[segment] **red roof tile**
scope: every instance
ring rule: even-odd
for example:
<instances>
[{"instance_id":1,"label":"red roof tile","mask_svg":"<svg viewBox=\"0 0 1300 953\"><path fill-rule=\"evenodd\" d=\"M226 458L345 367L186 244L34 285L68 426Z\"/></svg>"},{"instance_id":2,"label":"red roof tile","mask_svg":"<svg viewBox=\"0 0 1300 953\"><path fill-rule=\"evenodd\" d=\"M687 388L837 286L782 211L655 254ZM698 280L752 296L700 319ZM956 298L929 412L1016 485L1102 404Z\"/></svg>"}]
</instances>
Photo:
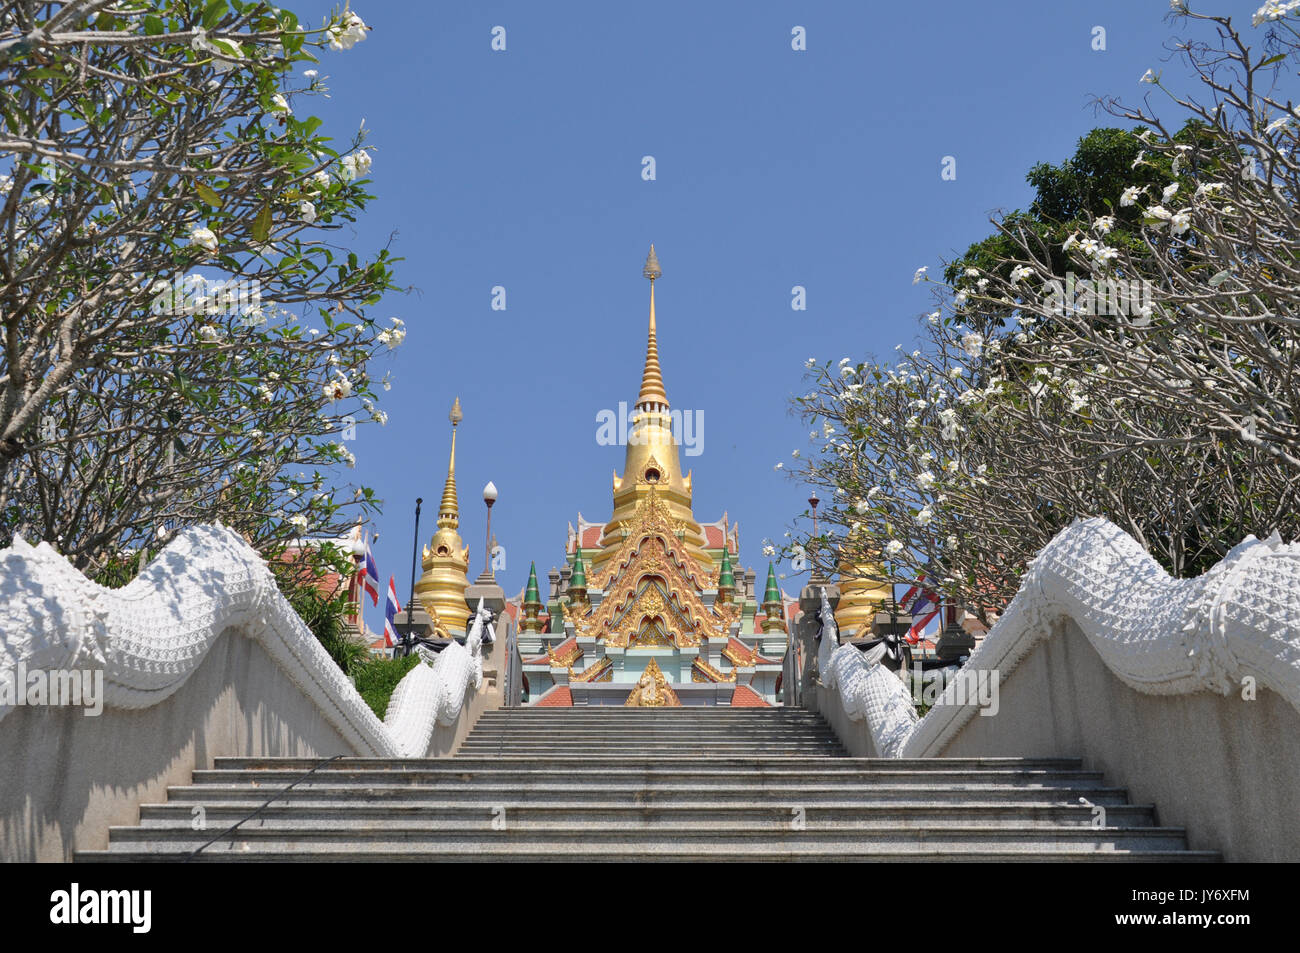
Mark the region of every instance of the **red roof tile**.
<instances>
[{"instance_id":1,"label":"red roof tile","mask_svg":"<svg viewBox=\"0 0 1300 953\"><path fill-rule=\"evenodd\" d=\"M731 702L731 707L773 707L747 685L738 685L734 690Z\"/></svg>"},{"instance_id":2,"label":"red roof tile","mask_svg":"<svg viewBox=\"0 0 1300 953\"><path fill-rule=\"evenodd\" d=\"M537 701L537 707L573 707L572 690L566 685L556 685Z\"/></svg>"}]
</instances>

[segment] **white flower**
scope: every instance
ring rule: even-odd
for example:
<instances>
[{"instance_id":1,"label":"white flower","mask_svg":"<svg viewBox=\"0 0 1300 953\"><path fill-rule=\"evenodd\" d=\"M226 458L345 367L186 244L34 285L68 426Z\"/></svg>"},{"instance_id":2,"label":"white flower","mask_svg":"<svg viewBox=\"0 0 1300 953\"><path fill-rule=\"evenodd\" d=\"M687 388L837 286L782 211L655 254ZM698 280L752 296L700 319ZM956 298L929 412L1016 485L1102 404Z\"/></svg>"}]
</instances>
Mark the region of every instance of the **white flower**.
<instances>
[{"instance_id":1,"label":"white flower","mask_svg":"<svg viewBox=\"0 0 1300 953\"><path fill-rule=\"evenodd\" d=\"M927 505L920 510L916 516L916 521L919 526L927 526L933 519L933 510Z\"/></svg>"},{"instance_id":2,"label":"white flower","mask_svg":"<svg viewBox=\"0 0 1300 953\"><path fill-rule=\"evenodd\" d=\"M272 98L272 105L271 112L278 115L287 115L291 114L291 109L287 100L282 94L277 93Z\"/></svg>"},{"instance_id":3,"label":"white flower","mask_svg":"<svg viewBox=\"0 0 1300 953\"><path fill-rule=\"evenodd\" d=\"M896 539L892 539L885 545L884 550L885 554L890 557L893 557L897 555L902 551L904 547L902 543Z\"/></svg>"},{"instance_id":4,"label":"white flower","mask_svg":"<svg viewBox=\"0 0 1300 953\"><path fill-rule=\"evenodd\" d=\"M302 514L296 514L289 518L288 522L294 526L300 534L308 529L308 520L306 516Z\"/></svg>"},{"instance_id":5,"label":"white flower","mask_svg":"<svg viewBox=\"0 0 1300 953\"><path fill-rule=\"evenodd\" d=\"M350 49L357 43L366 39L368 29L362 19L356 13L348 13L343 19L341 23L330 27L329 31L330 39L330 48L337 51Z\"/></svg>"},{"instance_id":6,"label":"white flower","mask_svg":"<svg viewBox=\"0 0 1300 953\"><path fill-rule=\"evenodd\" d=\"M949 461L945 464L944 468L947 472L955 474L959 469L959 462L955 459Z\"/></svg>"},{"instance_id":7,"label":"white flower","mask_svg":"<svg viewBox=\"0 0 1300 953\"><path fill-rule=\"evenodd\" d=\"M1140 79L1140 82L1154 84L1158 81L1158 78L1152 69L1148 69Z\"/></svg>"},{"instance_id":8,"label":"white flower","mask_svg":"<svg viewBox=\"0 0 1300 953\"><path fill-rule=\"evenodd\" d=\"M949 378L953 380L958 380L964 375L965 369L960 366L952 367L948 373Z\"/></svg>"},{"instance_id":9,"label":"white flower","mask_svg":"<svg viewBox=\"0 0 1300 953\"><path fill-rule=\"evenodd\" d=\"M868 490L867 497L868 500L873 499L881 493L882 489L879 485L875 485Z\"/></svg>"},{"instance_id":10,"label":"white flower","mask_svg":"<svg viewBox=\"0 0 1300 953\"><path fill-rule=\"evenodd\" d=\"M1073 233L1062 245L1062 251L1068 253L1071 249L1080 244L1077 233Z\"/></svg>"},{"instance_id":11,"label":"white flower","mask_svg":"<svg viewBox=\"0 0 1300 953\"><path fill-rule=\"evenodd\" d=\"M933 326L937 326L940 322L941 315L939 311L935 311L928 314L927 317L928 322Z\"/></svg>"},{"instance_id":12,"label":"white flower","mask_svg":"<svg viewBox=\"0 0 1300 953\"><path fill-rule=\"evenodd\" d=\"M866 500L858 500L855 504L855 510L858 515L864 515L868 512L869 504Z\"/></svg>"},{"instance_id":13,"label":"white flower","mask_svg":"<svg viewBox=\"0 0 1300 953\"><path fill-rule=\"evenodd\" d=\"M317 216L315 205L311 201L304 200L299 203L299 209L300 215L304 222L309 224L314 222Z\"/></svg>"},{"instance_id":14,"label":"white flower","mask_svg":"<svg viewBox=\"0 0 1300 953\"><path fill-rule=\"evenodd\" d=\"M955 549L958 545L958 538L954 535L950 535L946 537L945 544L950 549Z\"/></svg>"},{"instance_id":15,"label":"white flower","mask_svg":"<svg viewBox=\"0 0 1300 953\"><path fill-rule=\"evenodd\" d=\"M196 51L203 52L211 51L213 47L207 37L206 30L201 26L195 28L195 35L191 40L191 48Z\"/></svg>"},{"instance_id":16,"label":"white flower","mask_svg":"<svg viewBox=\"0 0 1300 953\"><path fill-rule=\"evenodd\" d=\"M210 325L204 325L199 328L199 337L203 340L207 342L213 343L221 340L222 335L219 329Z\"/></svg>"},{"instance_id":17,"label":"white flower","mask_svg":"<svg viewBox=\"0 0 1300 953\"><path fill-rule=\"evenodd\" d=\"M1121 207L1129 207L1134 205L1139 195L1141 195L1143 190L1135 186L1130 186L1123 191L1120 200Z\"/></svg>"},{"instance_id":18,"label":"white flower","mask_svg":"<svg viewBox=\"0 0 1300 953\"><path fill-rule=\"evenodd\" d=\"M1171 216L1169 224L1171 233L1175 235L1183 235L1190 227L1191 223L1190 214L1190 210L1185 209Z\"/></svg>"},{"instance_id":19,"label":"white flower","mask_svg":"<svg viewBox=\"0 0 1300 953\"><path fill-rule=\"evenodd\" d=\"M984 346L984 339L982 335L976 332L969 332L961 337L961 345L966 354L973 359L977 359L981 356Z\"/></svg>"},{"instance_id":20,"label":"white flower","mask_svg":"<svg viewBox=\"0 0 1300 953\"><path fill-rule=\"evenodd\" d=\"M916 475L916 481L918 488L923 491L927 491L933 487L936 479L933 472L926 470Z\"/></svg>"},{"instance_id":21,"label":"white flower","mask_svg":"<svg viewBox=\"0 0 1300 953\"><path fill-rule=\"evenodd\" d=\"M814 357L810 357L805 362L805 366L810 369L816 365L816 360Z\"/></svg>"},{"instance_id":22,"label":"white flower","mask_svg":"<svg viewBox=\"0 0 1300 953\"><path fill-rule=\"evenodd\" d=\"M208 228L196 226L191 232L189 238L190 244L199 246L209 252L213 252L217 249L218 243L217 237L213 231Z\"/></svg>"},{"instance_id":23,"label":"white flower","mask_svg":"<svg viewBox=\"0 0 1300 953\"><path fill-rule=\"evenodd\" d=\"M1288 121L1288 117L1282 116L1270 123L1265 129L1265 134L1270 134L1276 131L1286 125Z\"/></svg>"},{"instance_id":24,"label":"white flower","mask_svg":"<svg viewBox=\"0 0 1300 953\"><path fill-rule=\"evenodd\" d=\"M954 296L954 306L959 309L965 307L969 299L968 291L962 290Z\"/></svg>"},{"instance_id":25,"label":"white flower","mask_svg":"<svg viewBox=\"0 0 1300 953\"><path fill-rule=\"evenodd\" d=\"M381 426L385 426L389 418L387 413L382 410L376 409L371 411L372 419L379 423Z\"/></svg>"},{"instance_id":26,"label":"white flower","mask_svg":"<svg viewBox=\"0 0 1300 953\"><path fill-rule=\"evenodd\" d=\"M967 267L962 274L966 277L970 277L979 278L980 272L975 267Z\"/></svg>"},{"instance_id":27,"label":"white flower","mask_svg":"<svg viewBox=\"0 0 1300 953\"><path fill-rule=\"evenodd\" d=\"M1162 201L1167 202L1179 191L1180 183L1174 182L1164 188L1162 192Z\"/></svg>"},{"instance_id":28,"label":"white flower","mask_svg":"<svg viewBox=\"0 0 1300 953\"><path fill-rule=\"evenodd\" d=\"M1115 228L1115 220L1113 216L1104 216L1097 218L1094 222L1094 228L1103 236L1108 234Z\"/></svg>"},{"instance_id":29,"label":"white flower","mask_svg":"<svg viewBox=\"0 0 1300 953\"><path fill-rule=\"evenodd\" d=\"M1208 182L1199 184L1195 193L1195 197L1202 197L1206 195L1212 195L1223 189L1224 184L1220 182Z\"/></svg>"},{"instance_id":30,"label":"white flower","mask_svg":"<svg viewBox=\"0 0 1300 953\"><path fill-rule=\"evenodd\" d=\"M1155 205L1145 210L1145 221L1147 225L1159 226L1167 224L1172 217L1172 213L1160 205Z\"/></svg>"},{"instance_id":31,"label":"white flower","mask_svg":"<svg viewBox=\"0 0 1300 953\"><path fill-rule=\"evenodd\" d=\"M792 452L792 457L797 459L801 455L799 449L794 449Z\"/></svg>"},{"instance_id":32,"label":"white flower","mask_svg":"<svg viewBox=\"0 0 1300 953\"><path fill-rule=\"evenodd\" d=\"M1257 27L1263 23L1280 19L1300 6L1300 0L1267 0L1256 12L1252 19L1252 25Z\"/></svg>"},{"instance_id":33,"label":"white flower","mask_svg":"<svg viewBox=\"0 0 1300 953\"><path fill-rule=\"evenodd\" d=\"M914 285L920 282L925 276L927 272L927 266L922 266L915 271L912 282Z\"/></svg>"},{"instance_id":34,"label":"white flower","mask_svg":"<svg viewBox=\"0 0 1300 953\"><path fill-rule=\"evenodd\" d=\"M766 557L774 557L776 553L775 546L768 544L762 547L762 554Z\"/></svg>"},{"instance_id":35,"label":"white flower","mask_svg":"<svg viewBox=\"0 0 1300 953\"><path fill-rule=\"evenodd\" d=\"M780 471L784 469L784 462L779 462L774 466L774 470Z\"/></svg>"},{"instance_id":36,"label":"white flower","mask_svg":"<svg viewBox=\"0 0 1300 953\"><path fill-rule=\"evenodd\" d=\"M1019 265L1012 269L1009 276L1012 284L1016 284L1029 277L1033 274L1033 269L1024 265Z\"/></svg>"},{"instance_id":37,"label":"white flower","mask_svg":"<svg viewBox=\"0 0 1300 953\"><path fill-rule=\"evenodd\" d=\"M353 388L351 383L343 373L337 371L334 379L325 383L322 388L324 395L328 401L332 403L338 400L343 399L351 395Z\"/></svg>"}]
</instances>

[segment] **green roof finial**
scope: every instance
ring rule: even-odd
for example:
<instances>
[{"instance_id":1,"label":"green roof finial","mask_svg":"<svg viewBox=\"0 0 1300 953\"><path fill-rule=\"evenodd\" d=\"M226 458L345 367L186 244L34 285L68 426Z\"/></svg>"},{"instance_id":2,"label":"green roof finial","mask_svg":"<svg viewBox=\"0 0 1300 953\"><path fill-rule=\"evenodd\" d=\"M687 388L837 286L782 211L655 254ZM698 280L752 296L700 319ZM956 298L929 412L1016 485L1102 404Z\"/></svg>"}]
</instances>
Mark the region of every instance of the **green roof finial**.
<instances>
[{"instance_id":1,"label":"green roof finial","mask_svg":"<svg viewBox=\"0 0 1300 953\"><path fill-rule=\"evenodd\" d=\"M535 567L535 562L530 564L530 571L523 601L526 604L541 604L538 584Z\"/></svg>"},{"instance_id":2,"label":"green roof finial","mask_svg":"<svg viewBox=\"0 0 1300 953\"><path fill-rule=\"evenodd\" d=\"M734 589L735 585L734 576L729 554L729 548L724 540L722 559L719 575L718 588L721 589L725 588Z\"/></svg>"},{"instance_id":3,"label":"green roof finial","mask_svg":"<svg viewBox=\"0 0 1300 953\"><path fill-rule=\"evenodd\" d=\"M782 601L775 571L774 564L769 563L769 571L766 583L764 599L764 604L780 604Z\"/></svg>"},{"instance_id":4,"label":"green roof finial","mask_svg":"<svg viewBox=\"0 0 1300 953\"><path fill-rule=\"evenodd\" d=\"M572 575L569 584L570 589L586 589L585 570L582 556L581 545L575 546L575 554Z\"/></svg>"}]
</instances>

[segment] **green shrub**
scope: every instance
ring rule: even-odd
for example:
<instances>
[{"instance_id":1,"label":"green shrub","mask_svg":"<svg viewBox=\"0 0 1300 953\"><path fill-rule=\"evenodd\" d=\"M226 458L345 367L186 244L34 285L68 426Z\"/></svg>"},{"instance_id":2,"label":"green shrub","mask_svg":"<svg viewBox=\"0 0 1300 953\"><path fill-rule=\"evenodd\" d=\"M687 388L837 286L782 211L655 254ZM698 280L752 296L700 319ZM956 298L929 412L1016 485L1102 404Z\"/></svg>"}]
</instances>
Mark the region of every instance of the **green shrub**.
<instances>
[{"instance_id":1,"label":"green shrub","mask_svg":"<svg viewBox=\"0 0 1300 953\"><path fill-rule=\"evenodd\" d=\"M385 715L391 695L402 678L420 662L419 655L413 655L392 659L371 659L356 667L352 672L358 692L378 717L382 719Z\"/></svg>"}]
</instances>

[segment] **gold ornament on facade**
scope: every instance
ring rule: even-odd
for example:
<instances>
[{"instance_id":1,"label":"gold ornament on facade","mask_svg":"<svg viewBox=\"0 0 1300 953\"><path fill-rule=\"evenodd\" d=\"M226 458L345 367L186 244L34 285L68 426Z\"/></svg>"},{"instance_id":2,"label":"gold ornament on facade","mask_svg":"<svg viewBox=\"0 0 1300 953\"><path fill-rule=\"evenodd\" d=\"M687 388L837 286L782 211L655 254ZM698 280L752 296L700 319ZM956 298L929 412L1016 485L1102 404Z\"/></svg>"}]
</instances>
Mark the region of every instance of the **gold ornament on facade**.
<instances>
[{"instance_id":1,"label":"gold ornament on facade","mask_svg":"<svg viewBox=\"0 0 1300 953\"><path fill-rule=\"evenodd\" d=\"M737 674L734 670L726 676L702 657L697 657L692 664L693 681L705 681L717 683L722 682L736 682Z\"/></svg>"},{"instance_id":2,"label":"gold ornament on facade","mask_svg":"<svg viewBox=\"0 0 1300 953\"><path fill-rule=\"evenodd\" d=\"M576 673L571 665L568 670L571 682L584 683L607 682L612 681L613 669L612 659L608 656L603 656L600 660L582 672Z\"/></svg>"},{"instance_id":3,"label":"gold ornament on facade","mask_svg":"<svg viewBox=\"0 0 1300 953\"><path fill-rule=\"evenodd\" d=\"M670 687L655 659L651 658L635 687L625 702L625 707L681 707L681 701Z\"/></svg>"}]
</instances>

